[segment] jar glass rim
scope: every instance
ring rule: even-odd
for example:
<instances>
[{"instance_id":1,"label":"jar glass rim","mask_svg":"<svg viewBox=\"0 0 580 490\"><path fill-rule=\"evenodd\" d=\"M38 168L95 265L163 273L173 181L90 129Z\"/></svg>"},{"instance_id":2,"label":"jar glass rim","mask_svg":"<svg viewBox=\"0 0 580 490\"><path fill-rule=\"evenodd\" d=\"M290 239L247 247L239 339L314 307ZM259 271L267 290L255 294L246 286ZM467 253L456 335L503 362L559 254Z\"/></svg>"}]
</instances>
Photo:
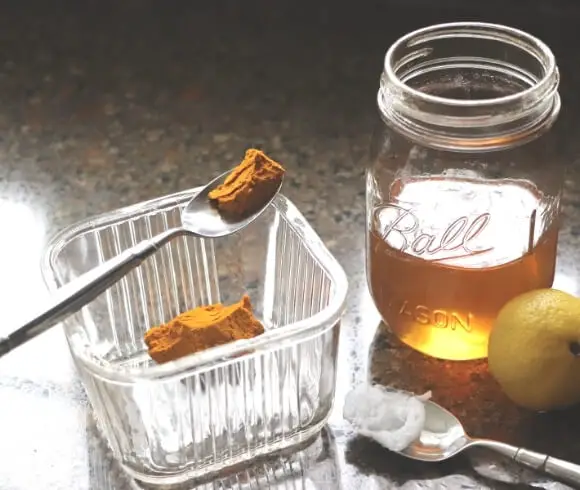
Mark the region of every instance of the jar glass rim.
<instances>
[{"instance_id":1,"label":"jar glass rim","mask_svg":"<svg viewBox=\"0 0 580 490\"><path fill-rule=\"evenodd\" d=\"M455 107L485 107L510 104L535 93L543 91L550 92L554 90L552 78L557 71L555 56L551 50L543 41L524 31L499 24L478 22L455 22L431 25L408 33L401 37L390 46L385 56L384 69L385 76L391 84L399 90L406 93L423 102ZM488 35L482 37L490 39L495 35L499 41L525 43L532 48L541 58L545 71L542 78L528 88L512 94L492 98L467 100L444 97L427 93L412 87L402 80L396 72L394 58L397 49L405 45L414 45L446 34L463 37L475 37L473 30L488 31Z\"/></svg>"}]
</instances>

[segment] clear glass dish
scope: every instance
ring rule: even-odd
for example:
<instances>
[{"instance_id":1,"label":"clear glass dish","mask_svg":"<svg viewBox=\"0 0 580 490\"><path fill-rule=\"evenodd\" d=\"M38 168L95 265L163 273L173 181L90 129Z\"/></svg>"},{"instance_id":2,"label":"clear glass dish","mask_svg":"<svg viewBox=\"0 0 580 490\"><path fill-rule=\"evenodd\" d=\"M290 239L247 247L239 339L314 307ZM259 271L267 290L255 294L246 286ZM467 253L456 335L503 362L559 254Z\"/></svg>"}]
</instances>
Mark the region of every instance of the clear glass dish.
<instances>
[{"instance_id":1,"label":"clear glass dish","mask_svg":"<svg viewBox=\"0 0 580 490\"><path fill-rule=\"evenodd\" d=\"M281 451L273 455L257 459L245 465L237 471L231 471L210 481L200 480L196 482L182 485L163 487L164 490L252 490L265 489L288 490L341 490L340 472L336 442L330 428L326 425L319 434L306 444ZM90 446L89 460L92 490L149 490L152 486L143 484L127 477L124 471L120 470L117 462L108 457L109 449L99 442Z\"/></svg>"},{"instance_id":2,"label":"clear glass dish","mask_svg":"<svg viewBox=\"0 0 580 490\"><path fill-rule=\"evenodd\" d=\"M99 426L117 458L131 476L146 483L164 485L194 480L218 473L261 456L300 444L318 434L330 413L334 397L340 319L346 299L347 281L344 271L293 204L281 194L258 220L234 236L213 240L183 237L176 239L63 324L70 350L92 405ZM55 289L141 240L180 224L180 209L196 194L197 189L130 206L74 225L58 234L49 244L41 266L48 288ZM257 316L267 329L260 337L217 347L160 366L149 359L142 336L149 327L168 321L177 314L200 305L238 300L245 291L249 294Z\"/></svg>"}]
</instances>

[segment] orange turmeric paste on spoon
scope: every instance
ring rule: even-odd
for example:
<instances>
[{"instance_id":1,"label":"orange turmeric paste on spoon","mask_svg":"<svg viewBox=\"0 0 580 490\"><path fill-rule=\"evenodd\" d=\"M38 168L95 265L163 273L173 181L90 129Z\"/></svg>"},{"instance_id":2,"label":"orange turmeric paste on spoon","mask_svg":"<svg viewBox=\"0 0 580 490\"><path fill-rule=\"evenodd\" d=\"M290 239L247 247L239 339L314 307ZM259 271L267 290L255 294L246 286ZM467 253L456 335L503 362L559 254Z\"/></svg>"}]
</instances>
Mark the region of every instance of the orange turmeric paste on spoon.
<instances>
[{"instance_id":1,"label":"orange turmeric paste on spoon","mask_svg":"<svg viewBox=\"0 0 580 490\"><path fill-rule=\"evenodd\" d=\"M208 196L210 200L225 217L240 219L257 211L272 198L279 186L285 173L285 169L278 163L267 156L262 151L255 149L248 149L242 162L236 167L232 171L221 185L209 192Z\"/></svg>"}]
</instances>

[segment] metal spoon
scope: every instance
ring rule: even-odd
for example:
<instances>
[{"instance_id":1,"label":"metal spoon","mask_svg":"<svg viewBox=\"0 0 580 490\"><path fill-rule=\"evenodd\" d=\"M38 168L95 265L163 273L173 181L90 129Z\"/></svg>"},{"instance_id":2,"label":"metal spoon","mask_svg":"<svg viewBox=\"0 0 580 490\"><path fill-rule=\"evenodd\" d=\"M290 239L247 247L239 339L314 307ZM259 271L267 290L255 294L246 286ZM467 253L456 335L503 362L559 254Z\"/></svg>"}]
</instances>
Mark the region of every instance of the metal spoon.
<instances>
[{"instance_id":1,"label":"metal spoon","mask_svg":"<svg viewBox=\"0 0 580 490\"><path fill-rule=\"evenodd\" d=\"M399 453L411 459L429 462L438 462L446 460L469 448L476 446L487 448L507 457L524 466L547 474L576 488L580 488L580 466L572 463L543 454L491 440L469 438L459 420L451 413L432 401L426 401L425 405L426 415L425 424L419 439Z\"/></svg>"},{"instance_id":2,"label":"metal spoon","mask_svg":"<svg viewBox=\"0 0 580 490\"><path fill-rule=\"evenodd\" d=\"M270 199L264 203L262 208L241 220L231 221L224 219L210 203L208 197L209 192L224 182L231 171L227 171L210 182L187 204L181 215L182 226L165 231L152 238L139 243L82 275L58 289L45 304L40 307L24 324L15 330L5 338L0 338L0 357L42 333L80 309L122 278L164 245L176 237L186 235L204 238L216 238L230 235L242 229L259 217L272 201L281 188L282 180Z\"/></svg>"}]
</instances>

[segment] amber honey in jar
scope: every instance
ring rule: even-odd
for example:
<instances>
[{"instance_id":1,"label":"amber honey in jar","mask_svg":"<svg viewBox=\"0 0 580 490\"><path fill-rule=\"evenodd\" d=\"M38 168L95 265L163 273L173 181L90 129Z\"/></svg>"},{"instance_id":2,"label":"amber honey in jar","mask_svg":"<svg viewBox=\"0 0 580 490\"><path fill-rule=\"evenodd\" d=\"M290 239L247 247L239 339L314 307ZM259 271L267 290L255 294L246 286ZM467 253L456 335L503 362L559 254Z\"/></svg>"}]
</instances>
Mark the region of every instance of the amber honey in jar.
<instances>
[{"instance_id":1,"label":"amber honey in jar","mask_svg":"<svg viewBox=\"0 0 580 490\"><path fill-rule=\"evenodd\" d=\"M405 343L426 354L443 359L464 360L486 357L488 335L498 312L508 300L523 292L552 285L555 269L563 169L551 130L559 112L558 73L553 55L547 46L529 34L503 26L478 23L455 23L429 27L404 36L388 50L378 96L381 125L374 134L367 177L367 277L373 299L387 326Z\"/></svg>"}]
</instances>

